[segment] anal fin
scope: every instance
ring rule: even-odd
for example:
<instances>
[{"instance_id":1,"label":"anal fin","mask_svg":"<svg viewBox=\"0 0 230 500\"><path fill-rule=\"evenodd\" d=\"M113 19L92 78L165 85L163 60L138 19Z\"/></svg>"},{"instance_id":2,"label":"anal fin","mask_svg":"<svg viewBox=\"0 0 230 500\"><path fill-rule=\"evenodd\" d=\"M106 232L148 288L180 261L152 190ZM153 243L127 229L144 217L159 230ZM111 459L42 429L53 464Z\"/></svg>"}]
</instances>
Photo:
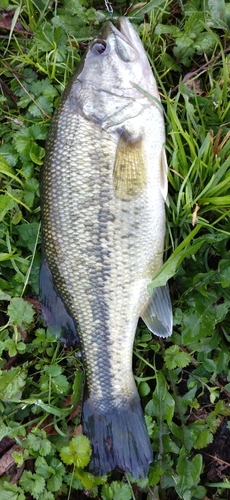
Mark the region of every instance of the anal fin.
<instances>
[{"instance_id":1,"label":"anal fin","mask_svg":"<svg viewBox=\"0 0 230 500\"><path fill-rule=\"evenodd\" d=\"M151 332L161 337L169 337L172 333L172 325L173 321L171 301L170 298L168 284L162 287L158 287L154 289L153 294L148 300L141 313L141 317Z\"/></svg>"},{"instance_id":2,"label":"anal fin","mask_svg":"<svg viewBox=\"0 0 230 500\"><path fill-rule=\"evenodd\" d=\"M76 324L68 313L64 304L57 290L53 281L52 275L47 262L43 257L40 272L40 298L42 306L42 313L45 321L52 335L67 345L73 345L80 341L77 332Z\"/></svg>"}]
</instances>

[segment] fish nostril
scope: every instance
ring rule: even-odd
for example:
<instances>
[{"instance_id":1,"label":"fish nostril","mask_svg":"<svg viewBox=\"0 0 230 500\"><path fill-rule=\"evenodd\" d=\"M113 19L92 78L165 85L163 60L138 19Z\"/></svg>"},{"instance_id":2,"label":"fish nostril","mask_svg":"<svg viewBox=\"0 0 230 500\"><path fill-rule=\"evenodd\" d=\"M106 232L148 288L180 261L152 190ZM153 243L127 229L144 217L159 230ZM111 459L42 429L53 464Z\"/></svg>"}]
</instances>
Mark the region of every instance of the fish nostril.
<instances>
[{"instance_id":1,"label":"fish nostril","mask_svg":"<svg viewBox=\"0 0 230 500\"><path fill-rule=\"evenodd\" d=\"M91 50L94 54L99 55L105 52L107 45L105 41L103 40L97 40L93 46L92 46Z\"/></svg>"}]
</instances>

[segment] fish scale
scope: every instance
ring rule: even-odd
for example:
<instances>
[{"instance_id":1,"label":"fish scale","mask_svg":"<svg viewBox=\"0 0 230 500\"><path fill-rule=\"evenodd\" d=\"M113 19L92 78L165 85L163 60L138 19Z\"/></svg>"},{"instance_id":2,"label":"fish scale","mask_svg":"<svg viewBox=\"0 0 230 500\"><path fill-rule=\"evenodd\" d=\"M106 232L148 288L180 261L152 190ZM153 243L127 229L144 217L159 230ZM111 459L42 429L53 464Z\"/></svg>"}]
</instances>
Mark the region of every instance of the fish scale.
<instances>
[{"instance_id":1,"label":"fish scale","mask_svg":"<svg viewBox=\"0 0 230 500\"><path fill-rule=\"evenodd\" d=\"M104 40L109 54L100 62L94 54L98 43L101 50L101 41L93 41L83 61L64 92L52 122L47 144L41 184L43 259L40 284L44 315L53 330L59 330L64 341L79 334L86 377L82 408L83 430L92 443L92 456L89 469L100 476L117 466L135 477L145 477L152 458L152 452L132 371L132 359L133 343L138 320L141 315L157 335L168 336L171 332L171 313L167 289L150 299L147 287L153 275L161 267L165 229L165 187L164 126L161 108L133 87L129 80L137 78L137 65L142 63L144 76L149 72L148 89L159 99L154 78L138 37L127 19L121 18L119 32L109 21L98 36ZM92 80L92 72L96 67L107 77L98 82Z\"/></svg>"}]
</instances>

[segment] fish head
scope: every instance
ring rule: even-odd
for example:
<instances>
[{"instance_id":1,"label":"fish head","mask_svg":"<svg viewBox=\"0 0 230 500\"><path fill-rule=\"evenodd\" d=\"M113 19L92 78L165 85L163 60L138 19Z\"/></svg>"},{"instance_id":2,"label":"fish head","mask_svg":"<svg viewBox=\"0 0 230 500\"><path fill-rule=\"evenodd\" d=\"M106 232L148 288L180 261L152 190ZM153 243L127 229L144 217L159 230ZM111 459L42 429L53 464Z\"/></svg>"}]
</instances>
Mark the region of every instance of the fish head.
<instances>
[{"instance_id":1,"label":"fish head","mask_svg":"<svg viewBox=\"0 0 230 500\"><path fill-rule=\"evenodd\" d=\"M70 113L77 113L93 123L97 123L106 131L119 134L119 130L124 129L124 123L135 118L152 104L159 109L159 115L163 115L160 106L153 101L160 100L155 79L142 43L138 35L127 17L120 17L116 28L109 20L104 24L97 36L89 45L84 57L78 66L63 94L62 101ZM134 132L134 137L140 133Z\"/></svg>"},{"instance_id":2,"label":"fish head","mask_svg":"<svg viewBox=\"0 0 230 500\"><path fill-rule=\"evenodd\" d=\"M98 35L90 44L84 57L72 78L63 96L63 101L67 96L69 109L73 111L77 106L77 111L87 119L100 124L103 129L109 130L116 129L118 125L139 115L143 109L150 105L150 101L142 91L147 92L159 100L159 96L155 79L142 43L134 28L126 17L120 17L116 27L109 21L104 24ZM141 92L137 87L142 88Z\"/></svg>"},{"instance_id":3,"label":"fish head","mask_svg":"<svg viewBox=\"0 0 230 500\"><path fill-rule=\"evenodd\" d=\"M83 70L79 78L82 81L93 81L96 85L102 89L111 89L111 91L118 90L124 94L125 89L129 90L128 95L136 96L136 90L131 82L140 86L145 90L149 90L154 91L154 95L158 94L155 80L148 59L141 41L137 33L130 22L125 16L118 19L117 28L109 21L104 24L98 35L90 44L87 52L85 58Z\"/></svg>"}]
</instances>

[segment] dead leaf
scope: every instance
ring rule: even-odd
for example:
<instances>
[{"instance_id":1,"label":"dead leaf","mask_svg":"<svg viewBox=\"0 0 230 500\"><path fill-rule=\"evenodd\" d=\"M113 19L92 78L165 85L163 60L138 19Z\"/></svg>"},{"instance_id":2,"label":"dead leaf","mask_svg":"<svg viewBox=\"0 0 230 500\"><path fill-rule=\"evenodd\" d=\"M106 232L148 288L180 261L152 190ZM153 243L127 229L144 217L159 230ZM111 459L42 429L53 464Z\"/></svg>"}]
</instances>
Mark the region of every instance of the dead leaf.
<instances>
[{"instance_id":1,"label":"dead leaf","mask_svg":"<svg viewBox=\"0 0 230 500\"><path fill-rule=\"evenodd\" d=\"M14 16L15 11L9 11L11 12L5 11L4 11L2 15L2 19L0 21L0 29L3 29L9 31L11 30L13 16ZM14 29L13 31L25 34L33 35L33 32L25 30L22 25L20 21L17 21L15 24Z\"/></svg>"},{"instance_id":2,"label":"dead leaf","mask_svg":"<svg viewBox=\"0 0 230 500\"><path fill-rule=\"evenodd\" d=\"M82 425L81 424L77 426L73 433L73 436L82 435L83 433Z\"/></svg>"},{"instance_id":3,"label":"dead leaf","mask_svg":"<svg viewBox=\"0 0 230 500\"><path fill-rule=\"evenodd\" d=\"M196 94L198 95L202 95L203 93L203 92L200 85L201 85L201 80L197 79L195 80L191 79L194 77L194 72L190 72L192 73L187 73L183 79L182 82L186 84L186 86Z\"/></svg>"},{"instance_id":4,"label":"dead leaf","mask_svg":"<svg viewBox=\"0 0 230 500\"><path fill-rule=\"evenodd\" d=\"M15 444L6 452L0 460L0 476L2 476L4 474L10 473L11 468L14 468L15 464L16 466L14 458L12 457L12 453L16 451L16 452L20 452L24 449L20 446L16 444Z\"/></svg>"},{"instance_id":5,"label":"dead leaf","mask_svg":"<svg viewBox=\"0 0 230 500\"><path fill-rule=\"evenodd\" d=\"M192 226L195 226L196 225L197 215L198 212L200 208L198 204L196 202L195 208L192 215Z\"/></svg>"}]
</instances>

